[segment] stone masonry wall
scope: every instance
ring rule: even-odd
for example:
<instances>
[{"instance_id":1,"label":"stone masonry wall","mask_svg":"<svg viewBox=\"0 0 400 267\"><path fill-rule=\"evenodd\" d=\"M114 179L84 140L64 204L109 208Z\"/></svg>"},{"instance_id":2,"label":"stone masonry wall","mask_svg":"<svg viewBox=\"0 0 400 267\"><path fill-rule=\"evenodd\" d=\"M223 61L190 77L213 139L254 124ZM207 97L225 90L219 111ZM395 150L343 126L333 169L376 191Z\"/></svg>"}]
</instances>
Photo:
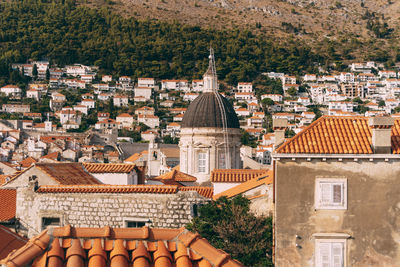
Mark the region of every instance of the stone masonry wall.
<instances>
[{"instance_id":1,"label":"stone masonry wall","mask_svg":"<svg viewBox=\"0 0 400 267\"><path fill-rule=\"evenodd\" d=\"M179 192L175 194L154 194L132 193L37 193L28 188L19 188L17 194L17 207L16 216L22 225L26 229L28 237L34 236L42 231L42 218L60 218L61 226L69 224L75 227L102 227L107 225L111 227L126 227L125 220L135 221L146 221L146 225L151 227L166 228L177 228L182 227L191 221L193 206L208 202L209 200L203 197L196 192Z\"/></svg>"}]
</instances>

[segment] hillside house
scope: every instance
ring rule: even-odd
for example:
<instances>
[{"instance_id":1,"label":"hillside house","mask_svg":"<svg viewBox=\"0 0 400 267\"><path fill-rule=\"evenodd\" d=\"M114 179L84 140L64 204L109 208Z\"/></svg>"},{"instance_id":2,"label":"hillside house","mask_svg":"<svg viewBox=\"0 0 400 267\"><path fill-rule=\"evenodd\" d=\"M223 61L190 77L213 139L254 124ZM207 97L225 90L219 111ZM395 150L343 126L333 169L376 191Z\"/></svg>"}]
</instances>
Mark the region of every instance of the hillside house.
<instances>
[{"instance_id":1,"label":"hillside house","mask_svg":"<svg viewBox=\"0 0 400 267\"><path fill-rule=\"evenodd\" d=\"M21 98L22 90L18 86L14 85L7 85L0 88L0 92L4 94L6 96L10 98L18 99Z\"/></svg>"}]
</instances>

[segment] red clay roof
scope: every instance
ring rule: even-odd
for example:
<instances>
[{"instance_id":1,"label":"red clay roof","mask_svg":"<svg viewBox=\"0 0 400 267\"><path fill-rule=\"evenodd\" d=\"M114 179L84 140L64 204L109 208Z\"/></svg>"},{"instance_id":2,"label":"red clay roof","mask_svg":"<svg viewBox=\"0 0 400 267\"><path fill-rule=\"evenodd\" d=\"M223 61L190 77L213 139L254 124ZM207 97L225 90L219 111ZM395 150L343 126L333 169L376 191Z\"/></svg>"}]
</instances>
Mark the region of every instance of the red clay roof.
<instances>
[{"instance_id":1,"label":"red clay roof","mask_svg":"<svg viewBox=\"0 0 400 267\"><path fill-rule=\"evenodd\" d=\"M129 173L133 171L135 167L135 165L134 164L114 163L83 163L83 165L88 172L91 173Z\"/></svg>"},{"instance_id":2,"label":"red clay roof","mask_svg":"<svg viewBox=\"0 0 400 267\"><path fill-rule=\"evenodd\" d=\"M33 164L37 162L34 158L30 157L29 157L27 158L26 158L20 162L20 166L24 168L28 168L29 167Z\"/></svg>"},{"instance_id":3,"label":"red clay roof","mask_svg":"<svg viewBox=\"0 0 400 267\"><path fill-rule=\"evenodd\" d=\"M14 250L18 249L25 245L28 241L29 240L25 238L20 236L12 231L6 227L0 225L0 241L1 239L0 246L0 259L4 258L10 253Z\"/></svg>"},{"instance_id":4,"label":"red clay roof","mask_svg":"<svg viewBox=\"0 0 400 267\"><path fill-rule=\"evenodd\" d=\"M88 184L103 184L95 178L86 171L80 163L36 163L36 167L47 174L56 181L60 184L65 185Z\"/></svg>"},{"instance_id":5,"label":"red clay roof","mask_svg":"<svg viewBox=\"0 0 400 267\"><path fill-rule=\"evenodd\" d=\"M207 198L211 198L213 194L213 188L211 187L189 186L187 187L175 185L115 185L102 184L98 185L43 185L38 188L37 192L40 193L139 193L162 194L175 194L181 191L195 191L199 194Z\"/></svg>"},{"instance_id":6,"label":"red clay roof","mask_svg":"<svg viewBox=\"0 0 400 267\"><path fill-rule=\"evenodd\" d=\"M114 185L103 184L99 185L46 185L40 186L37 192L40 193L147 193L170 194L175 194L178 190L178 186L170 185Z\"/></svg>"},{"instance_id":7,"label":"red clay roof","mask_svg":"<svg viewBox=\"0 0 400 267\"><path fill-rule=\"evenodd\" d=\"M291 139L275 150L278 153L293 153L298 154L302 153L313 154L373 154L371 147L372 141L372 130L368 124L368 118L364 117L340 117L324 116L314 122ZM392 154L400 154L400 120L395 120L395 124L392 128Z\"/></svg>"},{"instance_id":8,"label":"red clay roof","mask_svg":"<svg viewBox=\"0 0 400 267\"><path fill-rule=\"evenodd\" d=\"M26 245L11 253L4 259L0 263L16 267L28 265L32 260L35 267L70 266L86 266L90 267L105 266L133 266L137 267L148 266L160 266L164 267L173 266L177 267L198 266L222 266L226 267L243 266L239 262L232 260L228 254L210 245L207 240L197 234L189 232L185 229L160 229L144 227L140 228L111 228L107 226L103 228L74 228L69 225L61 228L55 228L53 232L46 230L36 237L32 238Z\"/></svg>"},{"instance_id":9,"label":"red clay roof","mask_svg":"<svg viewBox=\"0 0 400 267\"><path fill-rule=\"evenodd\" d=\"M233 197L246 192L252 189L259 187L260 185L267 184L271 184L273 181L273 172L274 171L270 170L268 172L248 181L240 184L227 190L220 193L214 196L213 197L214 200L219 198L220 197L225 196L229 198Z\"/></svg>"},{"instance_id":10,"label":"red clay roof","mask_svg":"<svg viewBox=\"0 0 400 267\"><path fill-rule=\"evenodd\" d=\"M213 187L209 187L195 186L186 186L182 187L179 187L179 190L182 191L196 191L201 195L207 198L212 198L214 192Z\"/></svg>"},{"instance_id":11,"label":"red clay roof","mask_svg":"<svg viewBox=\"0 0 400 267\"><path fill-rule=\"evenodd\" d=\"M14 189L0 189L0 223L1 221L5 222L15 218L16 210L16 190Z\"/></svg>"},{"instance_id":12,"label":"red clay roof","mask_svg":"<svg viewBox=\"0 0 400 267\"><path fill-rule=\"evenodd\" d=\"M59 156L59 152L55 152L48 154L41 157L41 159L49 159L57 161Z\"/></svg>"},{"instance_id":13,"label":"red clay roof","mask_svg":"<svg viewBox=\"0 0 400 267\"><path fill-rule=\"evenodd\" d=\"M264 170L244 169L214 169L211 174L211 182L232 183L242 183L263 175L267 174L268 170Z\"/></svg>"},{"instance_id":14,"label":"red clay roof","mask_svg":"<svg viewBox=\"0 0 400 267\"><path fill-rule=\"evenodd\" d=\"M154 178L152 179L157 180L173 180L179 182L193 182L197 181L197 178L188 174L181 172L180 171L175 169L169 172Z\"/></svg>"}]
</instances>

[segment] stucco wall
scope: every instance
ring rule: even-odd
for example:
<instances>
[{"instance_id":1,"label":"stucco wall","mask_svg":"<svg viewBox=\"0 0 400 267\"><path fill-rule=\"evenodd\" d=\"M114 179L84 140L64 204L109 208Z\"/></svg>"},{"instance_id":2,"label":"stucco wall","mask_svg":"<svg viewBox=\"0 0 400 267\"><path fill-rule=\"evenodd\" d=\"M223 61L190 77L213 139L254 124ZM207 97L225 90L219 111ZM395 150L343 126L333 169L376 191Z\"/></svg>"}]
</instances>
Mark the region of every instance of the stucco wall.
<instances>
[{"instance_id":1,"label":"stucco wall","mask_svg":"<svg viewBox=\"0 0 400 267\"><path fill-rule=\"evenodd\" d=\"M137 174L134 171L130 173L91 173L91 175L92 175L100 181L105 184L123 185L132 184L137 184L138 182Z\"/></svg>"},{"instance_id":2,"label":"stucco wall","mask_svg":"<svg viewBox=\"0 0 400 267\"><path fill-rule=\"evenodd\" d=\"M312 234L321 233L345 233L351 235L347 240L347 266L400 266L400 185L399 181L400 173L400 162L391 160L385 162L383 158L372 161L368 159L361 159L356 162L352 159L344 159L340 162L336 159L327 159L325 163L320 159L304 160L282 159L276 162L276 187L275 216L276 266L314 266L314 250L315 238ZM347 178L347 210L315 210L314 204L315 178Z\"/></svg>"},{"instance_id":3,"label":"stucco wall","mask_svg":"<svg viewBox=\"0 0 400 267\"><path fill-rule=\"evenodd\" d=\"M169 228L176 228L183 227L192 220L192 205L195 204L205 203L209 200L201 196L196 192L179 192L175 194L150 194L128 193L36 193L30 188L19 188L17 192L17 205L16 216L20 221L23 226L28 232L28 236L31 237L41 232L42 223L41 217L59 217L62 225L70 224L76 227L102 227L106 225L113 227L126 227L124 223L125 219L149 221L145 224L152 227Z\"/></svg>"}]
</instances>

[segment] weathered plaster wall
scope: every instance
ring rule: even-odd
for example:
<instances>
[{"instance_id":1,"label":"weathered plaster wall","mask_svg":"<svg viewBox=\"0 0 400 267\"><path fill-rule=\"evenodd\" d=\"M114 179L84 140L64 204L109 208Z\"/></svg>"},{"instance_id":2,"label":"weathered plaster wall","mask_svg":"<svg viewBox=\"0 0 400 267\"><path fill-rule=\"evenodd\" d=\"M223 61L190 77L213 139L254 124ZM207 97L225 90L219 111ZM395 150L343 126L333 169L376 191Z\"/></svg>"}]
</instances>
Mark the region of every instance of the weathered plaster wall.
<instances>
[{"instance_id":1,"label":"weathered plaster wall","mask_svg":"<svg viewBox=\"0 0 400 267\"><path fill-rule=\"evenodd\" d=\"M192 220L192 204L198 204L205 203L210 200L203 197L196 192L179 192L175 194L152 194L130 193L35 193L29 188L19 188L17 192L17 205L16 216L28 231L28 236L31 237L41 232L42 223L41 217L60 217L62 225L70 224L76 227L102 227L107 225L113 227L126 227L124 223L125 219L136 219L150 221L145 224L152 227L169 228L176 228L183 227Z\"/></svg>"},{"instance_id":2,"label":"weathered plaster wall","mask_svg":"<svg viewBox=\"0 0 400 267\"><path fill-rule=\"evenodd\" d=\"M276 162L276 197L275 208L276 266L314 266L314 246L315 240L312 235L316 233L346 233L351 236L347 241L347 266L400 266L400 162L392 160L386 162L382 159L371 161L367 159L356 161L344 158L342 162L334 159L324 162L319 159L313 159L309 161L297 159L296 161L282 159ZM315 210L314 205L315 178L347 178L347 210ZM302 248L296 247L297 242ZM297 234L301 239L296 239Z\"/></svg>"}]
</instances>

